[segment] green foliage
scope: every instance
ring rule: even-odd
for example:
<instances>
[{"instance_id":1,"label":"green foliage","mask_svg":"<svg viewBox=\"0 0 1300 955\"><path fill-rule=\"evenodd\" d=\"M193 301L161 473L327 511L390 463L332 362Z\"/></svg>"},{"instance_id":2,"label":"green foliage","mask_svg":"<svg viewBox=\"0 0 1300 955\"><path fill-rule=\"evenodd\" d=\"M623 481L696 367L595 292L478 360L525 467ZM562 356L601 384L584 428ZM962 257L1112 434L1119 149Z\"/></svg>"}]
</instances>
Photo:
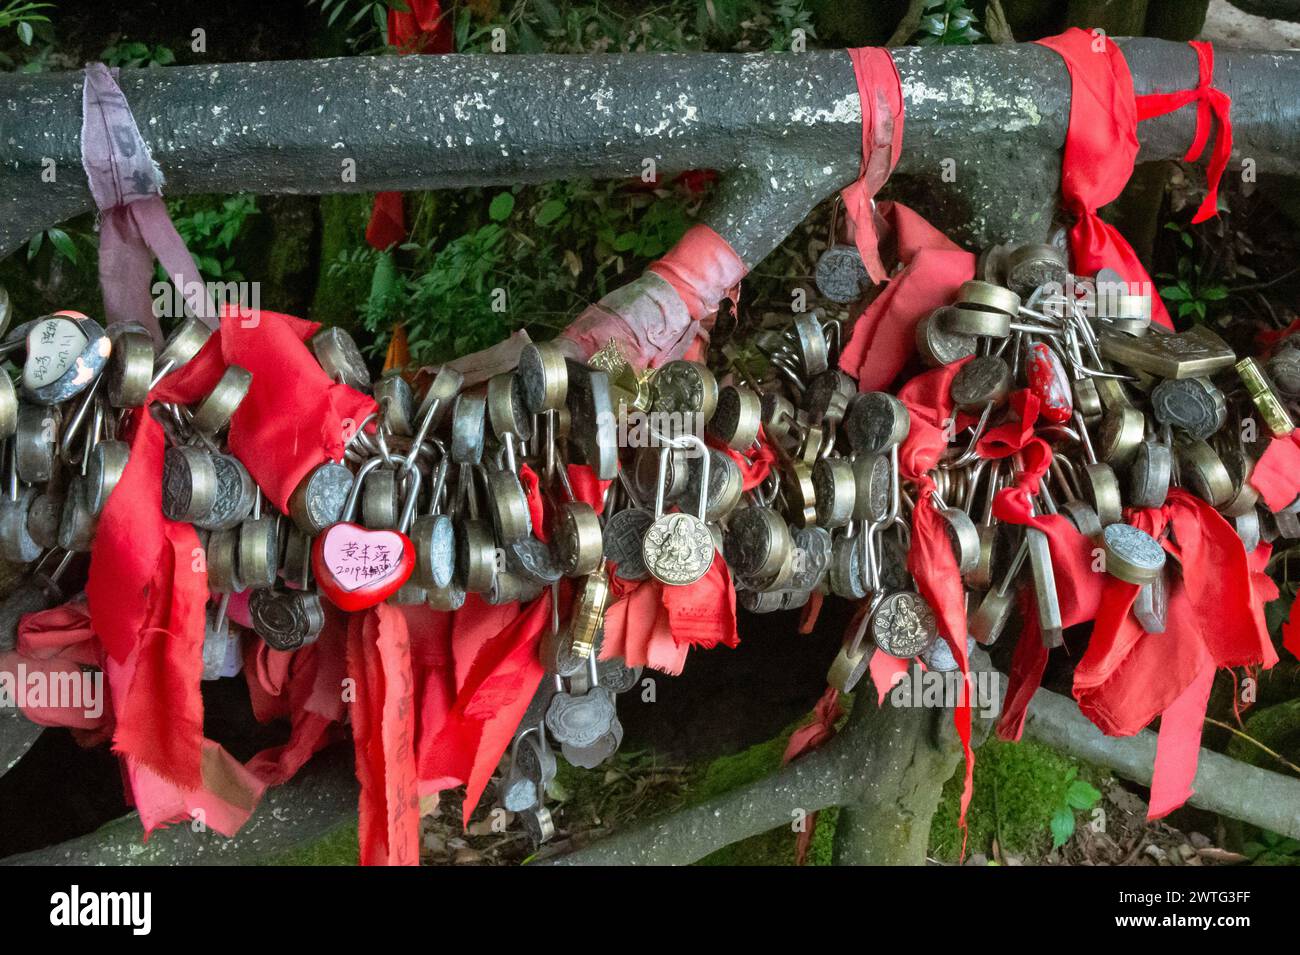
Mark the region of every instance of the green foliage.
<instances>
[{"instance_id":1,"label":"green foliage","mask_svg":"<svg viewBox=\"0 0 1300 955\"><path fill-rule=\"evenodd\" d=\"M1179 255L1175 274L1158 272L1157 278L1166 281L1159 288L1159 294L1167 302L1177 304L1177 314L1179 318L1191 317L1194 321L1205 322L1210 318L1212 312L1228 298L1229 290L1218 276L1206 272L1193 253L1196 248L1196 242L1192 232L1175 222L1167 222L1164 227L1175 234L1181 246L1186 250Z\"/></svg>"},{"instance_id":2,"label":"green foliage","mask_svg":"<svg viewBox=\"0 0 1300 955\"><path fill-rule=\"evenodd\" d=\"M1097 788L1106 778L1102 771L1077 762L1033 741L1010 743L991 738L978 750L975 768L973 797L968 813L968 854L990 853L995 838L1004 851L1016 854L1037 854L1054 843L1060 845L1075 831L1075 812L1091 808L1101 796ZM958 771L947 784L931 829L931 850L936 857L954 862L961 853L961 835L957 822L963 775ZM1070 817L1067 825L1064 809Z\"/></svg>"},{"instance_id":3,"label":"green foliage","mask_svg":"<svg viewBox=\"0 0 1300 955\"><path fill-rule=\"evenodd\" d=\"M93 256L83 254L79 247L91 252L98 246L93 235L84 232L54 227L37 234L27 243L27 261L32 262L48 244L53 255L79 267L88 267L93 264Z\"/></svg>"},{"instance_id":4,"label":"green foliage","mask_svg":"<svg viewBox=\"0 0 1300 955\"><path fill-rule=\"evenodd\" d=\"M362 325L375 335L374 351L383 350L392 326L399 321L406 327L414 361L423 363L440 361L494 344L521 326L547 335L567 324L587 305L613 287L624 272L666 251L686 230L700 199L683 189L638 191L616 182L575 181L489 193L415 197L410 239L396 250L399 266L380 292L373 290L360 309ZM330 268L331 277L344 281L369 281L378 260L374 250L355 245L337 254Z\"/></svg>"},{"instance_id":5,"label":"green foliage","mask_svg":"<svg viewBox=\"0 0 1300 955\"><path fill-rule=\"evenodd\" d=\"M1300 865L1300 841L1271 832L1262 831L1257 840L1247 842L1244 848L1244 852L1254 865L1284 865L1291 866Z\"/></svg>"},{"instance_id":6,"label":"green foliage","mask_svg":"<svg viewBox=\"0 0 1300 955\"><path fill-rule=\"evenodd\" d=\"M1077 769L1071 768L1067 778L1068 785L1050 821L1053 848L1060 848L1073 836L1076 828L1076 811L1084 811L1092 808L1101 798L1101 792L1087 782L1076 778Z\"/></svg>"},{"instance_id":7,"label":"green foliage","mask_svg":"<svg viewBox=\"0 0 1300 955\"><path fill-rule=\"evenodd\" d=\"M976 15L962 0L928 0L914 41L919 45L970 45L978 42L985 37L975 26Z\"/></svg>"},{"instance_id":8,"label":"green foliage","mask_svg":"<svg viewBox=\"0 0 1300 955\"><path fill-rule=\"evenodd\" d=\"M220 199L209 197L196 197L168 201L168 209L179 234L193 255L200 271L208 281L243 281L246 277L236 266L233 247L248 221L258 213L256 196L238 195Z\"/></svg>"},{"instance_id":9,"label":"green foliage","mask_svg":"<svg viewBox=\"0 0 1300 955\"><path fill-rule=\"evenodd\" d=\"M494 21L481 21L467 5L457 9L454 25L455 46L459 52L564 53L622 52L653 52L713 49L756 50L789 50L798 30L809 39L815 38L812 13L806 0L778 0L774 3L761 3L756 0L670 0L630 16L599 3L560 5L550 0L529 0L515 4Z\"/></svg>"},{"instance_id":10,"label":"green foliage","mask_svg":"<svg viewBox=\"0 0 1300 955\"><path fill-rule=\"evenodd\" d=\"M128 42L123 40L104 49L100 58L108 65L114 67L141 68L151 68L172 65L177 61L172 49L162 44L149 45L143 42Z\"/></svg>"},{"instance_id":11,"label":"green foliage","mask_svg":"<svg viewBox=\"0 0 1300 955\"><path fill-rule=\"evenodd\" d=\"M339 25L346 36L349 47L355 51L373 52L388 47L387 17L390 9L406 12L408 8L402 0L307 0L307 7L319 5L321 14L325 17L327 28Z\"/></svg>"},{"instance_id":12,"label":"green foliage","mask_svg":"<svg viewBox=\"0 0 1300 955\"><path fill-rule=\"evenodd\" d=\"M54 4L42 2L28 2L28 0L8 0L6 4L0 8L0 30L14 29L19 40L25 46L31 46L35 37L35 24L49 23L49 18L40 11L54 9Z\"/></svg>"}]
</instances>

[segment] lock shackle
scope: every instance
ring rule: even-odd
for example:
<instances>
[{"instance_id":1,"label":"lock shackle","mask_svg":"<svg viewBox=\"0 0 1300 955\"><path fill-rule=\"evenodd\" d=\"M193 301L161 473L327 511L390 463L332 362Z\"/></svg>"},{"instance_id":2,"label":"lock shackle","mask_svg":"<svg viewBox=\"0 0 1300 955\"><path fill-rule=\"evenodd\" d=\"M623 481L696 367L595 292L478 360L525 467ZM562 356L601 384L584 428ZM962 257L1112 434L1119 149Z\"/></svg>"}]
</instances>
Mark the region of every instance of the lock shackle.
<instances>
[{"instance_id":1,"label":"lock shackle","mask_svg":"<svg viewBox=\"0 0 1300 955\"><path fill-rule=\"evenodd\" d=\"M659 518L664 512L665 487L669 457L673 449L693 448L701 454L701 478L696 517L703 523L706 515L711 462L707 446L697 435L686 434L673 438L665 436L656 431L655 434L664 442L660 448L654 517Z\"/></svg>"},{"instance_id":2,"label":"lock shackle","mask_svg":"<svg viewBox=\"0 0 1300 955\"><path fill-rule=\"evenodd\" d=\"M372 457L367 459L356 473L353 483L340 515L340 521L353 522L362 487L367 476L377 468L384 463L382 457Z\"/></svg>"},{"instance_id":3,"label":"lock shackle","mask_svg":"<svg viewBox=\"0 0 1300 955\"><path fill-rule=\"evenodd\" d=\"M403 483L409 483L405 496L397 527L397 531L402 534L407 534L412 523L423 475L419 468L411 468L407 473ZM416 456L412 454L407 456L395 455L393 460L405 463L406 460L412 459Z\"/></svg>"}]
</instances>

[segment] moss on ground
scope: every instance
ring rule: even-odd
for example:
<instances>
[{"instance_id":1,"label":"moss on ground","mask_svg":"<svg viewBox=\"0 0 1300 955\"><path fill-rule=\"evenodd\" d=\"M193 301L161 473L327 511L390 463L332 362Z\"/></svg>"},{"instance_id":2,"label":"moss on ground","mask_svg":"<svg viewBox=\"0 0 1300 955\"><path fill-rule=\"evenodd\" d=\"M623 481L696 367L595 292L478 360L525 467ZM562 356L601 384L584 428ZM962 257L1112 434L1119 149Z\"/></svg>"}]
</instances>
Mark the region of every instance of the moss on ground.
<instances>
[{"instance_id":1,"label":"moss on ground","mask_svg":"<svg viewBox=\"0 0 1300 955\"><path fill-rule=\"evenodd\" d=\"M967 855L991 852L995 836L1002 849L1013 854L1035 856L1046 852L1051 845L1050 822L1053 813L1064 804L1066 790L1073 778L1084 779L1103 791L1109 777L1103 770L1081 763L1036 742L1007 743L991 737L976 753L973 796L967 815L968 830ZM961 838L957 823L963 776L959 770L946 785L931 830L931 854L940 860L957 861L961 851Z\"/></svg>"},{"instance_id":2,"label":"moss on ground","mask_svg":"<svg viewBox=\"0 0 1300 955\"><path fill-rule=\"evenodd\" d=\"M349 327L356 325L358 305L368 299L371 276L367 270L352 269L337 273L331 269L343 252L365 247L364 237L370 214L373 197L367 194L337 194L321 196L319 209L321 219L319 272L309 318L326 326L339 325Z\"/></svg>"},{"instance_id":3,"label":"moss on ground","mask_svg":"<svg viewBox=\"0 0 1300 955\"><path fill-rule=\"evenodd\" d=\"M277 866L355 866L359 858L358 830L355 822L340 826L317 841L274 856L267 860L263 864Z\"/></svg>"}]
</instances>

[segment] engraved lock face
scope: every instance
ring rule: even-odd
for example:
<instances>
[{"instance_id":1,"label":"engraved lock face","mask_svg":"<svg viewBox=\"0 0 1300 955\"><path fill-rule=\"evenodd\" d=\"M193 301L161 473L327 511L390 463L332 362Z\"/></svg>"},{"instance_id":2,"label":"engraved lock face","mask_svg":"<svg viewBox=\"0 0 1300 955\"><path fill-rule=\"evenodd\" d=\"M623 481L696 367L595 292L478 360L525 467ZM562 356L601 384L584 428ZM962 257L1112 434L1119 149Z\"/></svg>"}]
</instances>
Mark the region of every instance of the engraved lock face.
<instances>
[{"instance_id":1,"label":"engraved lock face","mask_svg":"<svg viewBox=\"0 0 1300 955\"><path fill-rule=\"evenodd\" d=\"M1049 244L1032 243L1022 245L1007 253L1005 261L1005 285L1022 297L1027 297L1037 289L1050 284L1065 288L1068 276L1068 263L1065 251Z\"/></svg>"},{"instance_id":2,"label":"engraved lock face","mask_svg":"<svg viewBox=\"0 0 1300 955\"><path fill-rule=\"evenodd\" d=\"M990 404L999 404L1005 399L1011 388L1012 378L1009 366L1000 356L976 356L964 364L953 378L950 391L953 402L960 410L977 411Z\"/></svg>"},{"instance_id":3,"label":"engraved lock face","mask_svg":"<svg viewBox=\"0 0 1300 955\"><path fill-rule=\"evenodd\" d=\"M172 447L167 450L164 457L163 473L162 506L164 516L173 521L192 522L205 516L209 513L215 499L217 488L216 468L211 456L196 447Z\"/></svg>"},{"instance_id":4,"label":"engraved lock face","mask_svg":"<svg viewBox=\"0 0 1300 955\"><path fill-rule=\"evenodd\" d=\"M642 543L654 520L653 512L643 508L626 508L609 516L603 530L603 549L605 559L614 565L614 575L629 581L641 581L650 575L642 553Z\"/></svg>"},{"instance_id":5,"label":"engraved lock face","mask_svg":"<svg viewBox=\"0 0 1300 955\"><path fill-rule=\"evenodd\" d=\"M385 428L389 433L404 436L411 436L414 432L415 409L412 389L404 377L397 371L385 372L374 386L374 395L376 402L380 405Z\"/></svg>"},{"instance_id":6,"label":"engraved lock face","mask_svg":"<svg viewBox=\"0 0 1300 955\"><path fill-rule=\"evenodd\" d=\"M876 646L883 652L896 658L907 659L918 656L926 650L938 636L937 623L933 610L920 595L909 591L901 591L886 595L881 601L871 619L871 633Z\"/></svg>"},{"instance_id":7,"label":"engraved lock face","mask_svg":"<svg viewBox=\"0 0 1300 955\"><path fill-rule=\"evenodd\" d=\"M99 324L78 312L64 311L35 320L26 335L27 355L23 370L22 385L24 396L37 404L51 405L65 401L87 388L99 375L108 361L112 346L109 338Z\"/></svg>"},{"instance_id":8,"label":"engraved lock face","mask_svg":"<svg viewBox=\"0 0 1300 955\"><path fill-rule=\"evenodd\" d=\"M1106 560L1106 571L1119 579L1136 584L1148 584L1160 574L1166 562L1166 553L1157 541L1147 533L1128 524L1114 523L1104 529L1103 538Z\"/></svg>"},{"instance_id":9,"label":"engraved lock face","mask_svg":"<svg viewBox=\"0 0 1300 955\"><path fill-rule=\"evenodd\" d=\"M758 395L748 388L729 385L720 390L716 411L707 426L708 432L723 441L734 450L743 451L751 447L757 438L761 422L761 403Z\"/></svg>"},{"instance_id":10,"label":"engraved lock face","mask_svg":"<svg viewBox=\"0 0 1300 955\"><path fill-rule=\"evenodd\" d=\"M910 417L907 408L893 395L883 392L867 392L858 396L850 405L844 421L844 430L855 453L862 454L876 454L886 451L905 440L910 430Z\"/></svg>"},{"instance_id":11,"label":"engraved lock face","mask_svg":"<svg viewBox=\"0 0 1300 955\"><path fill-rule=\"evenodd\" d=\"M318 331L310 340L310 345L315 356L322 368L331 379L368 394L371 389L371 376L362 354L350 334L337 326Z\"/></svg>"},{"instance_id":12,"label":"engraved lock face","mask_svg":"<svg viewBox=\"0 0 1300 955\"><path fill-rule=\"evenodd\" d=\"M716 409L719 395L716 380L707 367L699 363L685 360L675 360L667 363L660 367L652 380L653 397L652 409L660 414L697 415L702 423L708 423ZM699 429L684 427L680 430L694 433Z\"/></svg>"},{"instance_id":13,"label":"engraved lock face","mask_svg":"<svg viewBox=\"0 0 1300 955\"><path fill-rule=\"evenodd\" d=\"M1116 332L1103 331L1100 337L1101 352L1103 357L1133 370L1164 378L1208 377L1233 365L1236 360L1234 351L1206 326L1198 324L1188 331L1176 334L1152 331L1149 335L1138 338Z\"/></svg>"},{"instance_id":14,"label":"engraved lock face","mask_svg":"<svg viewBox=\"0 0 1300 955\"><path fill-rule=\"evenodd\" d=\"M821 458L813 465L812 478L816 502L817 523L828 530L843 526L853 517L857 499L856 487L852 461L842 458Z\"/></svg>"},{"instance_id":15,"label":"engraved lock face","mask_svg":"<svg viewBox=\"0 0 1300 955\"><path fill-rule=\"evenodd\" d=\"M1203 440L1208 438L1222 427L1227 417L1226 401L1222 392L1210 382L1200 378L1162 380L1151 392L1152 409L1155 418L1160 424L1179 428L1195 438Z\"/></svg>"},{"instance_id":16,"label":"engraved lock face","mask_svg":"<svg viewBox=\"0 0 1300 955\"><path fill-rule=\"evenodd\" d=\"M707 502L703 490L707 487L711 469L707 450L699 439L694 439L701 461L702 472L701 491L696 500L695 513L664 513L664 472L671 448L665 447L660 450L660 483L656 499L655 518L642 543L642 555L649 573L662 583L674 586L690 584L704 576L712 566L715 550L713 537L704 518Z\"/></svg>"},{"instance_id":17,"label":"engraved lock face","mask_svg":"<svg viewBox=\"0 0 1300 955\"><path fill-rule=\"evenodd\" d=\"M977 348L977 339L973 336L949 330L951 323L948 311L956 311L955 306L944 306L922 319L916 326L916 339L917 349L924 363L930 367L940 367L975 355Z\"/></svg>"},{"instance_id":18,"label":"engraved lock face","mask_svg":"<svg viewBox=\"0 0 1300 955\"><path fill-rule=\"evenodd\" d=\"M521 350L517 371L524 406L530 414L536 414L565 407L568 384L568 375L564 354L552 343L529 343Z\"/></svg>"},{"instance_id":19,"label":"engraved lock face","mask_svg":"<svg viewBox=\"0 0 1300 955\"><path fill-rule=\"evenodd\" d=\"M803 395L802 407L812 419L838 422L843 419L850 400L857 394L856 381L839 370L832 369L812 379ZM781 433L790 431L794 421L794 409L781 395L765 393L760 399L763 423L770 433L774 428Z\"/></svg>"},{"instance_id":20,"label":"engraved lock face","mask_svg":"<svg viewBox=\"0 0 1300 955\"><path fill-rule=\"evenodd\" d=\"M312 567L321 593L336 606L345 611L363 610L376 605L401 588L413 574L415 567L415 549L409 537L400 531L388 529L370 529L352 522L359 496L368 475L381 465L382 458L372 458L361 467L340 519L315 538L312 549ZM418 493L418 478L410 493ZM412 479L419 475L418 470L411 472Z\"/></svg>"},{"instance_id":21,"label":"engraved lock face","mask_svg":"<svg viewBox=\"0 0 1300 955\"><path fill-rule=\"evenodd\" d=\"M439 480L435 484L429 513L416 518L412 524L410 535L415 546L417 555L417 564L414 580L427 590L445 590L452 585L455 569L457 536L455 524L449 516L438 512L439 485L445 480L445 467L448 463L445 457L439 466Z\"/></svg>"},{"instance_id":22,"label":"engraved lock face","mask_svg":"<svg viewBox=\"0 0 1300 955\"><path fill-rule=\"evenodd\" d=\"M300 483L289 500L290 514L299 530L310 536L314 536L341 519L346 502L354 484L353 474L346 466L333 462L327 462L314 468Z\"/></svg>"},{"instance_id":23,"label":"engraved lock face","mask_svg":"<svg viewBox=\"0 0 1300 955\"><path fill-rule=\"evenodd\" d=\"M833 244L820 254L815 266L814 281L821 296L837 304L849 304L855 302L870 285L870 279L860 253L855 245Z\"/></svg>"},{"instance_id":24,"label":"engraved lock face","mask_svg":"<svg viewBox=\"0 0 1300 955\"><path fill-rule=\"evenodd\" d=\"M209 530L225 530L239 526L252 512L256 498L256 486L247 470L239 460L232 455L220 453L210 455L216 478L216 490L211 505L206 512L194 520L195 526ZM116 445L120 446L121 450L104 452L105 461L117 466L119 476L125 463L125 446L120 442L104 442L96 447L96 456L99 457L99 449ZM121 459L119 467L114 459Z\"/></svg>"},{"instance_id":25,"label":"engraved lock face","mask_svg":"<svg viewBox=\"0 0 1300 955\"><path fill-rule=\"evenodd\" d=\"M255 590L249 598L249 613L254 630L273 650L288 651L298 649L316 639L322 630L325 620L323 608L316 594L302 591L286 592L269 589Z\"/></svg>"},{"instance_id":26,"label":"engraved lock face","mask_svg":"<svg viewBox=\"0 0 1300 955\"><path fill-rule=\"evenodd\" d=\"M833 544L831 534L826 528L819 526L810 526L797 529L792 533L793 555L792 577L790 584L793 589L808 592L820 586L827 574L830 563ZM791 608L783 604L783 609Z\"/></svg>"},{"instance_id":27,"label":"engraved lock face","mask_svg":"<svg viewBox=\"0 0 1300 955\"><path fill-rule=\"evenodd\" d=\"M750 506L733 515L724 537L724 558L737 575L753 580L765 580L777 573L783 564L790 548L790 531L784 520L775 512L766 507Z\"/></svg>"}]
</instances>

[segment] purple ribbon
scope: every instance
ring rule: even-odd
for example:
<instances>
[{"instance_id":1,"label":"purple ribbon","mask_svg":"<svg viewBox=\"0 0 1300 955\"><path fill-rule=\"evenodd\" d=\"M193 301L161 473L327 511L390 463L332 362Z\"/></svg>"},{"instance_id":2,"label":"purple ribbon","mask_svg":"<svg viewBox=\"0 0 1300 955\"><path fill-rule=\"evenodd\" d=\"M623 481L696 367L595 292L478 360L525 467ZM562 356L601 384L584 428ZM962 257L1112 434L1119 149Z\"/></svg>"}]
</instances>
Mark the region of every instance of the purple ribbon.
<instances>
[{"instance_id":1,"label":"purple ribbon","mask_svg":"<svg viewBox=\"0 0 1300 955\"><path fill-rule=\"evenodd\" d=\"M86 65L81 143L82 160L100 216L99 272L107 323L136 322L148 327L157 342L162 340L152 292L155 257L178 288L188 310L214 329L218 326L215 310L194 260L171 221L161 196L162 174L151 157L116 78L117 72L98 62Z\"/></svg>"}]
</instances>

